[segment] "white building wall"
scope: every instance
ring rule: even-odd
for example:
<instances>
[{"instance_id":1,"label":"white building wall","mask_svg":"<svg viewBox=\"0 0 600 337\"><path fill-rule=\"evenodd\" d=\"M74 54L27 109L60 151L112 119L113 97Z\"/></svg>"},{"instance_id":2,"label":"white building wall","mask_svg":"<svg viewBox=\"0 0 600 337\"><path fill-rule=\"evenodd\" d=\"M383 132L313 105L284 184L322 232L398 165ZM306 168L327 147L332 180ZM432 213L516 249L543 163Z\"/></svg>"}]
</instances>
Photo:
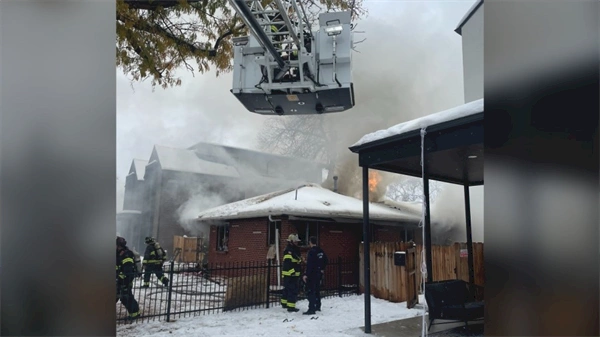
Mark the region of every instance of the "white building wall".
<instances>
[{"instance_id":1,"label":"white building wall","mask_svg":"<svg viewBox=\"0 0 600 337\"><path fill-rule=\"evenodd\" d=\"M468 20L462 28L463 73L464 77L464 98L466 103L483 98L484 80L484 39L483 41L484 17L483 12L484 4L482 4Z\"/></svg>"}]
</instances>

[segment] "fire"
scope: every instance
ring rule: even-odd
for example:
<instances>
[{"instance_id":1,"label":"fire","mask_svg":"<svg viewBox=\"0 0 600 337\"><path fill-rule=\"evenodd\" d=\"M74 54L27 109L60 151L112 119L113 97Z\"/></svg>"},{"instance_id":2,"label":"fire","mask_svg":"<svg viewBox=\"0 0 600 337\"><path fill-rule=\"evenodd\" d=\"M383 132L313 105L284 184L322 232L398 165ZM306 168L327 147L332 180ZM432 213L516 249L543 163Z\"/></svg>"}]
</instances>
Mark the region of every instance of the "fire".
<instances>
[{"instance_id":1,"label":"fire","mask_svg":"<svg viewBox=\"0 0 600 337\"><path fill-rule=\"evenodd\" d=\"M381 176L378 172L374 171L369 171L369 177L368 182L369 190L370 192L374 192L376 189L378 185L381 180Z\"/></svg>"}]
</instances>

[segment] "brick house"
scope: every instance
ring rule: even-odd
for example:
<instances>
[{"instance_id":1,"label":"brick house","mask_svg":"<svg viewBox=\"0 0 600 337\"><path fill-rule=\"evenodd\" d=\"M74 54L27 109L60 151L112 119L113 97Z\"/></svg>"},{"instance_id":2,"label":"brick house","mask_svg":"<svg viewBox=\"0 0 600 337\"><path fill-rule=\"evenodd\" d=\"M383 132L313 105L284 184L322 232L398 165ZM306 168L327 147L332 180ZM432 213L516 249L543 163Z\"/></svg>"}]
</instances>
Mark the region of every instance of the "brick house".
<instances>
[{"instance_id":1,"label":"brick house","mask_svg":"<svg viewBox=\"0 0 600 337\"><path fill-rule=\"evenodd\" d=\"M126 182L124 200L124 214L117 215L118 229L139 252L145 250L144 236L154 236L169 253L173 252L173 237L185 235L192 236L199 234L190 232L182 223L181 208L192 199L200 195L208 197L197 205L199 211L208 208L307 182L322 182L323 165L309 161L234 147L205 143L199 143L187 148L174 148L156 145L147 161L135 159L132 163Z\"/></svg>"},{"instance_id":2,"label":"brick house","mask_svg":"<svg viewBox=\"0 0 600 337\"><path fill-rule=\"evenodd\" d=\"M301 240L301 251L307 252L307 237L316 236L320 245L326 252L330 259L358 260L359 244L362 240L362 200L339 194L315 184L307 184L297 188L285 190L252 198L206 210L198 215L199 226L210 225L210 246L208 250L208 263L216 266L233 262L267 261L268 256L278 258L274 250L277 243L279 247L279 262L289 234L297 233ZM370 220L373 225L372 241L403 241L415 239L420 219L420 208L404 203L370 203Z\"/></svg>"}]
</instances>

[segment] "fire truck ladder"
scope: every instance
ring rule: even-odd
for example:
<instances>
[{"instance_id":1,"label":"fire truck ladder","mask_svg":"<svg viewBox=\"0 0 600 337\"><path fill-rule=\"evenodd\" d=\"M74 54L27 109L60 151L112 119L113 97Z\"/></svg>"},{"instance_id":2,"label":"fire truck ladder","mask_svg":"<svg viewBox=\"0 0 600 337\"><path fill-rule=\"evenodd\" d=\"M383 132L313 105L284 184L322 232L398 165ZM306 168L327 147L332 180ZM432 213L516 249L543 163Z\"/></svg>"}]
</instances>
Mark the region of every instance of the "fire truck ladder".
<instances>
[{"instance_id":1,"label":"fire truck ladder","mask_svg":"<svg viewBox=\"0 0 600 337\"><path fill-rule=\"evenodd\" d=\"M228 0L250 31L265 51L267 51L271 59L266 64L269 85L280 79L293 68L297 68L300 73L301 83L304 76L304 71L300 65L300 57L296 60L289 60L294 50L299 54L306 49L304 45L305 27L309 28L307 19L300 10L295 0L281 0L267 1L267 5L263 6L264 0ZM288 54L288 61L282 57L283 53ZM294 23L290 15L294 17ZM274 31L274 27L280 28ZM295 44L296 50L292 49Z\"/></svg>"},{"instance_id":2,"label":"fire truck ladder","mask_svg":"<svg viewBox=\"0 0 600 337\"><path fill-rule=\"evenodd\" d=\"M248 36L232 37L234 48L234 67L231 93L245 106L248 111L265 115L295 115L328 113L344 111L352 108L354 104L351 57L352 36L350 11L319 13L318 18L319 28L313 31L313 21L309 21L302 3L297 0L227 0L248 28Z\"/></svg>"}]
</instances>

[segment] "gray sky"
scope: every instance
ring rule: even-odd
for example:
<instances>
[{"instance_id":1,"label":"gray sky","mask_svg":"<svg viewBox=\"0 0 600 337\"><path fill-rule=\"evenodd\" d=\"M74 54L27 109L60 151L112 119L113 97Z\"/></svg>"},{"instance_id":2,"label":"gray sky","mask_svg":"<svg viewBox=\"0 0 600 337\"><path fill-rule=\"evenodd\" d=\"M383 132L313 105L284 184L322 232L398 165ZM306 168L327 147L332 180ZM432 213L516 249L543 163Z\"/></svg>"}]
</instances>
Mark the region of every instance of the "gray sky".
<instances>
[{"instance_id":1,"label":"gray sky","mask_svg":"<svg viewBox=\"0 0 600 337\"><path fill-rule=\"evenodd\" d=\"M366 1L369 16L358 23L357 31L366 31L355 35L355 41L368 39L357 46L361 54L354 54L354 71L357 106L368 107L371 95L363 94L383 82L377 104L393 106L398 97L393 91L385 95L386 89L395 78L412 76L411 96L428 95L430 97L419 97L417 104L423 108L423 115L463 104L461 37L452 31L476 0L454 1L449 0L437 1ZM229 91L231 86L231 73L216 77L214 72L192 75L182 69L183 86L167 89L157 88L153 91L149 82L131 83L121 70L117 69L117 174L120 191L133 158L148 159L155 144L177 147L187 147L197 142L204 141L256 149L256 138L265 117L246 111ZM396 118L394 124L420 116L412 114ZM428 55L423 58L414 58L416 54ZM419 72L426 70L426 76L419 76Z\"/></svg>"}]
</instances>

